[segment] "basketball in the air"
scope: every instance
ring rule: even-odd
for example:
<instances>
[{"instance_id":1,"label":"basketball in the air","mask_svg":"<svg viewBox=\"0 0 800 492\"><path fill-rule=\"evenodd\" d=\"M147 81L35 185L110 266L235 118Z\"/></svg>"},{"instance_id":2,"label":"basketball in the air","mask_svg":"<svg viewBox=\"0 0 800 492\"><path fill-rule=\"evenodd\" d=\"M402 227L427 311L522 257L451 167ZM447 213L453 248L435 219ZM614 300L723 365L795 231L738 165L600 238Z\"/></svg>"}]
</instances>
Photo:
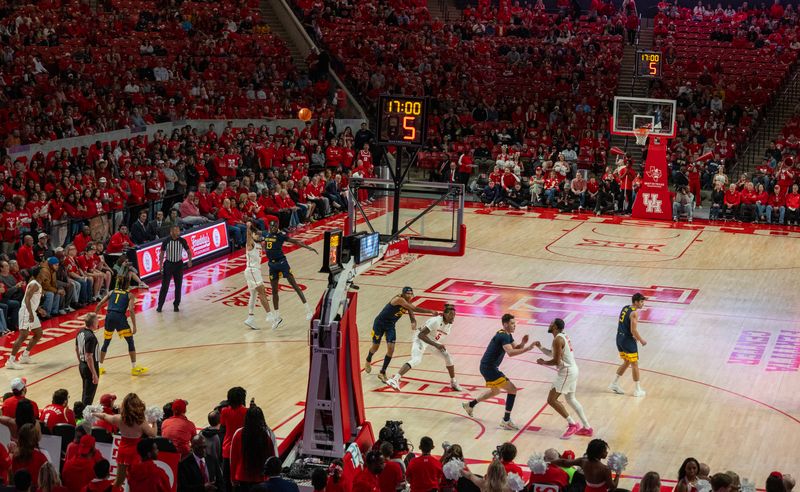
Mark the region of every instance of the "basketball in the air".
<instances>
[{"instance_id":1,"label":"basketball in the air","mask_svg":"<svg viewBox=\"0 0 800 492\"><path fill-rule=\"evenodd\" d=\"M312 112L310 109L303 107L305 108L301 108L298 112L298 118L303 121L310 121L312 117Z\"/></svg>"}]
</instances>

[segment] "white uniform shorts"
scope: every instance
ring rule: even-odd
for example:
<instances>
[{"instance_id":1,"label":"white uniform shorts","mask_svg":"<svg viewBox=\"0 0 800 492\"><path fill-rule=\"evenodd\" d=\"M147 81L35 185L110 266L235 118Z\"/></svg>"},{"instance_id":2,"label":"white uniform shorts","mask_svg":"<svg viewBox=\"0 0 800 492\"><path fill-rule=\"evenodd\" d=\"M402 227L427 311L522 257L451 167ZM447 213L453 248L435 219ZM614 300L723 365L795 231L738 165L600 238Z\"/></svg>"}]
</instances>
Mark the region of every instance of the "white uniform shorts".
<instances>
[{"instance_id":1,"label":"white uniform shorts","mask_svg":"<svg viewBox=\"0 0 800 492\"><path fill-rule=\"evenodd\" d=\"M247 267L244 272L244 274L247 284L249 290L255 290L259 286L264 284L260 268Z\"/></svg>"},{"instance_id":2,"label":"white uniform shorts","mask_svg":"<svg viewBox=\"0 0 800 492\"><path fill-rule=\"evenodd\" d=\"M567 367L559 370L557 375L553 383L553 387L558 393L563 394L575 393L577 386L579 372L577 367Z\"/></svg>"},{"instance_id":3,"label":"white uniform shorts","mask_svg":"<svg viewBox=\"0 0 800 492\"><path fill-rule=\"evenodd\" d=\"M20 331L28 331L36 329L41 328L41 322L35 309L33 312L33 319L31 320L27 309L23 305L18 312L18 325Z\"/></svg>"},{"instance_id":4,"label":"white uniform shorts","mask_svg":"<svg viewBox=\"0 0 800 492\"><path fill-rule=\"evenodd\" d=\"M407 362L412 368L417 366L422 361L424 353L429 346L430 345L422 341L417 338L412 342L411 351L411 359ZM443 359L446 367L453 366L454 363L450 355L447 351L442 352L431 347L433 352Z\"/></svg>"}]
</instances>

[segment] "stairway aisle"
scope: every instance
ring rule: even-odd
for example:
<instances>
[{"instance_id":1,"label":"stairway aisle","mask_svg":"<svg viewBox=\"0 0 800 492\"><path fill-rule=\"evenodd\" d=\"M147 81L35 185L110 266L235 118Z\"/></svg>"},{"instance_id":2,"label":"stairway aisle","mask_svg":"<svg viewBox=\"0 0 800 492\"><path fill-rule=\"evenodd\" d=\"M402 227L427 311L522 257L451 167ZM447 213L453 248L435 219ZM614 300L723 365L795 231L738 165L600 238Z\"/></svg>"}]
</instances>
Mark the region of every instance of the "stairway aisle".
<instances>
[{"instance_id":1,"label":"stairway aisle","mask_svg":"<svg viewBox=\"0 0 800 492\"><path fill-rule=\"evenodd\" d=\"M287 31L274 9L273 0L260 0L260 11L262 18L269 27L271 32L285 41L290 51L295 66L301 69L307 69L306 60L298 48L289 36Z\"/></svg>"},{"instance_id":2,"label":"stairway aisle","mask_svg":"<svg viewBox=\"0 0 800 492\"><path fill-rule=\"evenodd\" d=\"M427 6L432 18L447 22L452 22L461 19L462 14L455 4L454 0L427 0Z\"/></svg>"}]
</instances>

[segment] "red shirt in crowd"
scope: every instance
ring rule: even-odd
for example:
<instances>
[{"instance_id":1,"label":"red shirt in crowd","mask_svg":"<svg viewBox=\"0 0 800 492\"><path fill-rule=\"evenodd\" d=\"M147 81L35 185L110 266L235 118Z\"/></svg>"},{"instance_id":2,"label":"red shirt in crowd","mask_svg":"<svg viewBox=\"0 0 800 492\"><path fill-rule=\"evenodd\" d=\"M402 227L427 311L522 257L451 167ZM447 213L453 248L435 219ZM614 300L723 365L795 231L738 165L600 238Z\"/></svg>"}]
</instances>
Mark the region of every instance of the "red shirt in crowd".
<instances>
[{"instance_id":1,"label":"red shirt in crowd","mask_svg":"<svg viewBox=\"0 0 800 492\"><path fill-rule=\"evenodd\" d=\"M740 204L741 200L741 194L737 191L731 191L729 190L725 192L724 199L724 204L731 206L736 206Z\"/></svg>"},{"instance_id":2,"label":"red shirt in crowd","mask_svg":"<svg viewBox=\"0 0 800 492\"><path fill-rule=\"evenodd\" d=\"M112 235L109 241L107 248L107 253L122 253L124 249L132 247L134 244L132 240L128 234L124 234L119 231Z\"/></svg>"},{"instance_id":3,"label":"red shirt in crowd","mask_svg":"<svg viewBox=\"0 0 800 492\"><path fill-rule=\"evenodd\" d=\"M11 466L12 473L22 470L26 470L32 475L32 484L34 488L38 487L38 476L40 467L48 461L45 455L37 449L34 449L30 458L26 460L21 459L16 457L12 458L12 468Z\"/></svg>"},{"instance_id":4,"label":"red shirt in crowd","mask_svg":"<svg viewBox=\"0 0 800 492\"><path fill-rule=\"evenodd\" d=\"M74 237L73 242L76 248L78 253L82 253L86 248L87 244L92 240L91 236L84 234L82 230Z\"/></svg>"},{"instance_id":5,"label":"red shirt in crowd","mask_svg":"<svg viewBox=\"0 0 800 492\"><path fill-rule=\"evenodd\" d=\"M51 430L58 424L65 424L76 425L76 422L74 414L72 410L62 405L54 404L49 404L41 412L40 420Z\"/></svg>"},{"instance_id":6,"label":"red shirt in crowd","mask_svg":"<svg viewBox=\"0 0 800 492\"><path fill-rule=\"evenodd\" d=\"M6 446L0 443L0 484L7 485L6 477L8 477L12 465L11 458L7 450Z\"/></svg>"},{"instance_id":7,"label":"red shirt in crowd","mask_svg":"<svg viewBox=\"0 0 800 492\"><path fill-rule=\"evenodd\" d=\"M352 492L381 492L378 477L365 468L358 472L352 484Z\"/></svg>"},{"instance_id":8,"label":"red shirt in crowd","mask_svg":"<svg viewBox=\"0 0 800 492\"><path fill-rule=\"evenodd\" d=\"M27 399L23 396L12 396L3 401L2 408L2 415L11 418L15 418L17 406L20 400ZM36 403L32 400L28 399L31 403L33 407L34 415L39 415L39 409Z\"/></svg>"},{"instance_id":9,"label":"red shirt in crowd","mask_svg":"<svg viewBox=\"0 0 800 492\"><path fill-rule=\"evenodd\" d=\"M438 485L443 475L441 462L430 455L420 455L409 462L406 472L406 478L410 485L411 492L428 492L438 488Z\"/></svg>"},{"instance_id":10,"label":"red shirt in crowd","mask_svg":"<svg viewBox=\"0 0 800 492\"><path fill-rule=\"evenodd\" d=\"M148 460L131 465L129 469L127 478L130 492L171 492L172 488L170 485L169 479L165 471L163 470L151 460Z\"/></svg>"},{"instance_id":11,"label":"red shirt in crowd","mask_svg":"<svg viewBox=\"0 0 800 492\"><path fill-rule=\"evenodd\" d=\"M741 204L755 204L757 198L757 194L754 190L750 190L746 189L740 193Z\"/></svg>"},{"instance_id":12,"label":"red shirt in crowd","mask_svg":"<svg viewBox=\"0 0 800 492\"><path fill-rule=\"evenodd\" d=\"M90 483L95 478L94 467L96 460L89 458L80 456L66 461L61 474L62 484L71 492L79 492Z\"/></svg>"},{"instance_id":13,"label":"red shirt in crowd","mask_svg":"<svg viewBox=\"0 0 800 492\"><path fill-rule=\"evenodd\" d=\"M502 463L507 474L508 473L516 473L519 477L523 477L523 473L521 467L512 461L507 462L503 461Z\"/></svg>"},{"instance_id":14,"label":"red shirt in crowd","mask_svg":"<svg viewBox=\"0 0 800 492\"><path fill-rule=\"evenodd\" d=\"M380 492L397 492L397 485L404 481L402 466L398 462L390 460L385 461L385 467L378 477Z\"/></svg>"},{"instance_id":15,"label":"red shirt in crowd","mask_svg":"<svg viewBox=\"0 0 800 492\"><path fill-rule=\"evenodd\" d=\"M800 208L800 193L789 193L785 198L785 203L786 207L795 210Z\"/></svg>"},{"instance_id":16,"label":"red shirt in crowd","mask_svg":"<svg viewBox=\"0 0 800 492\"><path fill-rule=\"evenodd\" d=\"M233 407L229 406L222 409L220 413L220 425L225 428L225 434L222 445L222 458L230 458L232 437L233 437L234 432L243 426L245 415L247 410L245 406Z\"/></svg>"},{"instance_id":17,"label":"red shirt in crowd","mask_svg":"<svg viewBox=\"0 0 800 492\"><path fill-rule=\"evenodd\" d=\"M185 415L181 415L168 418L162 424L161 435L171 440L182 457L188 455L190 451L190 441L197 434L195 424L188 420Z\"/></svg>"},{"instance_id":18,"label":"red shirt in crowd","mask_svg":"<svg viewBox=\"0 0 800 492\"><path fill-rule=\"evenodd\" d=\"M17 252L17 261L20 269L27 269L31 268L37 264L34 258L32 247L26 245L22 245Z\"/></svg>"}]
</instances>

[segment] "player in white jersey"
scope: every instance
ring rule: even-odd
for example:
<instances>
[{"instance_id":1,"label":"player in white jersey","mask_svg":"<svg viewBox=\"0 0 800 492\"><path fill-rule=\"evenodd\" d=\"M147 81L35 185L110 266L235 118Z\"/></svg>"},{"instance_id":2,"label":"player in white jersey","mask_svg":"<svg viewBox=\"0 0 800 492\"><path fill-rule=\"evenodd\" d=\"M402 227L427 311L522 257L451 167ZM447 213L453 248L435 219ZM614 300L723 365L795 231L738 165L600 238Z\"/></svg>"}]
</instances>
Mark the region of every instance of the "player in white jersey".
<instances>
[{"instance_id":1,"label":"player in white jersey","mask_svg":"<svg viewBox=\"0 0 800 492\"><path fill-rule=\"evenodd\" d=\"M403 365L398 373L386 381L387 385L399 391L401 377L421 362L427 346L432 346L436 349L435 353L442 357L451 379L451 388L456 391L463 391L455 377L454 363L443 342L451 330L456 313L454 305L446 304L442 314L430 318L421 329L415 330L411 347L411 359Z\"/></svg>"},{"instance_id":2,"label":"player in white jersey","mask_svg":"<svg viewBox=\"0 0 800 492\"><path fill-rule=\"evenodd\" d=\"M9 369L19 370L24 368L19 364L31 364L30 353L42 336L42 331L41 322L38 316L37 311L42 296L43 290L41 285L36 279L41 268L37 266L30 270L30 279L27 284L23 299L23 303L18 314L18 318L19 334L14 344L10 355L5 367ZM25 350L17 362L17 355L22 345L25 341L30 331L33 331L33 335Z\"/></svg>"},{"instance_id":3,"label":"player in white jersey","mask_svg":"<svg viewBox=\"0 0 800 492\"><path fill-rule=\"evenodd\" d=\"M570 339L563 333L565 326L563 319L555 318L548 328L548 332L554 337L551 349L545 349L539 341L533 343L546 355L553 358L549 360L538 359L537 364L557 367L557 375L548 396L548 403L556 412L567 420L568 427L561 437L563 439L568 439L573 435L592 437L593 431L586 417L582 406L575 397L579 373ZM558 399L563 393L567 402L578 415L582 426L573 420L569 413L562 403Z\"/></svg>"},{"instance_id":4,"label":"player in white jersey","mask_svg":"<svg viewBox=\"0 0 800 492\"><path fill-rule=\"evenodd\" d=\"M246 254L246 267L244 273L249 292L249 301L248 305L249 313L248 318L243 322L253 330L258 330L259 328L255 323L254 311L256 302L257 295L267 314L266 319L267 323L271 323L273 319L273 314L270 309L268 298L263 280L261 271L262 251L263 251L262 244L263 239L262 232L255 227L251 222L247 222Z\"/></svg>"}]
</instances>

